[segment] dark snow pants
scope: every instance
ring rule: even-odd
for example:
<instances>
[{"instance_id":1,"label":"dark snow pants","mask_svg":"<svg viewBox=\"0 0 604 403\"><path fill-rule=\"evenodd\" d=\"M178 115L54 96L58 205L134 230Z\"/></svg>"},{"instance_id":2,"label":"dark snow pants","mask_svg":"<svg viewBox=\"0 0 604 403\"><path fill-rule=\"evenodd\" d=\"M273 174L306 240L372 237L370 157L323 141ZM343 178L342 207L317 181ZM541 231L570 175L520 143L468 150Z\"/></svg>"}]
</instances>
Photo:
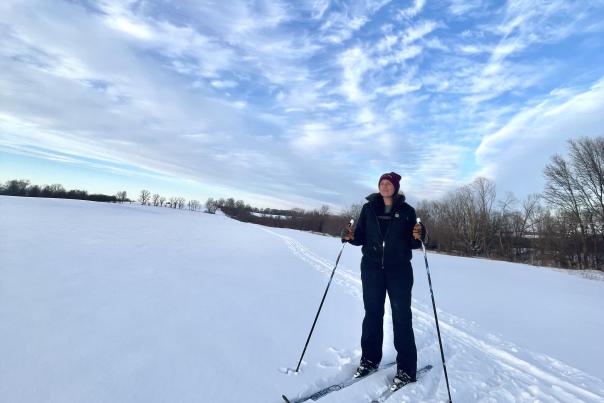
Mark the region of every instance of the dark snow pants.
<instances>
[{"instance_id":1,"label":"dark snow pants","mask_svg":"<svg viewBox=\"0 0 604 403\"><path fill-rule=\"evenodd\" d=\"M361 342L362 352L362 358L378 364L382 357L383 331L383 320L386 293L388 293L391 305L394 337L394 345L397 352L397 367L404 370L410 377L415 378L417 369L417 352L412 325L411 294L413 283L413 273L410 261L400 266L383 268L379 264L364 258L361 264L361 273L365 316L363 321Z\"/></svg>"}]
</instances>

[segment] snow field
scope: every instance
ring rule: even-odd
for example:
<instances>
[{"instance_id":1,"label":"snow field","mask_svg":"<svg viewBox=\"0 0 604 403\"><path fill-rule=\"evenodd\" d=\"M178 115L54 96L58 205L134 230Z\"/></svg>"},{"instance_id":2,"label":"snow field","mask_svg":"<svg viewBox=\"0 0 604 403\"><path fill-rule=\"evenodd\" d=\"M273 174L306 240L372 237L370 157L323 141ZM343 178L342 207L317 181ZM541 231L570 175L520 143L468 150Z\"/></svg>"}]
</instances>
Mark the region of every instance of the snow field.
<instances>
[{"instance_id":1,"label":"snow field","mask_svg":"<svg viewBox=\"0 0 604 403\"><path fill-rule=\"evenodd\" d=\"M359 338L363 312L359 270L360 250L347 244L299 374L284 373L287 368L295 368L341 244L337 239L300 232L241 223L222 216L158 208L64 200L0 197L0 402L279 402L282 392L293 398L352 375L360 357ZM453 397L457 402L604 402L603 355L598 338L604 323L598 310L604 301L604 282L576 277L560 271L492 261L428 254ZM422 381L396 393L389 402L446 401L446 390L422 254L414 252L414 325L420 366L429 362L435 366ZM323 402L367 402L386 387L394 370L387 370L325 398ZM388 312L385 322L384 360L394 359L390 318Z\"/></svg>"}]
</instances>

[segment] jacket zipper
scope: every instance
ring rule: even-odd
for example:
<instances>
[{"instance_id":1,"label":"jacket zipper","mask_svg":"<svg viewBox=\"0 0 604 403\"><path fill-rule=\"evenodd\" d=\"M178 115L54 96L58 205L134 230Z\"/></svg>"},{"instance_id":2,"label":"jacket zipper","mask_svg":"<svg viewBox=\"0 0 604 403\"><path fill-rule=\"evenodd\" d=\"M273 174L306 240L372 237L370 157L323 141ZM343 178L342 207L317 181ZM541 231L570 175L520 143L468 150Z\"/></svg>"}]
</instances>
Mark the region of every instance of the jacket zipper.
<instances>
[{"instance_id":1,"label":"jacket zipper","mask_svg":"<svg viewBox=\"0 0 604 403\"><path fill-rule=\"evenodd\" d=\"M384 269L385 248L385 242L389 234L392 224L392 217L387 229L386 234L383 239L383 243L382 264L382 269ZM393 215L393 212L391 212L391 215Z\"/></svg>"},{"instance_id":2,"label":"jacket zipper","mask_svg":"<svg viewBox=\"0 0 604 403\"><path fill-rule=\"evenodd\" d=\"M385 242L388 235L389 234L392 223L392 222L389 223L387 231L385 236L382 234L380 225L379 220L373 208L371 208L371 209L374 214L378 230L379 233L382 239L382 255L381 264L383 271L384 269L385 248ZM395 211L391 211L391 217Z\"/></svg>"}]
</instances>

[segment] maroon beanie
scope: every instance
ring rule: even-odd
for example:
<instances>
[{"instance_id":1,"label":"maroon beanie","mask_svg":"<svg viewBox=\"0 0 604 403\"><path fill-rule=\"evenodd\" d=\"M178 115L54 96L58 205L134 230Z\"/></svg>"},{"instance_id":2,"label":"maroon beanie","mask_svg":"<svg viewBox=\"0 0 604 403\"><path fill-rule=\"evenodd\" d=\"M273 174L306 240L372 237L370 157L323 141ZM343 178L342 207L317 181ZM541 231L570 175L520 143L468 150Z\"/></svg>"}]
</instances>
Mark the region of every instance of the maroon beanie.
<instances>
[{"instance_id":1,"label":"maroon beanie","mask_svg":"<svg viewBox=\"0 0 604 403\"><path fill-rule=\"evenodd\" d=\"M400 182L401 176L398 174L394 172L389 172L391 173L386 173L381 176L378 183L378 187L381 182L381 181L385 179L392 183L393 187L394 186L395 190L394 194L398 194L400 187Z\"/></svg>"}]
</instances>

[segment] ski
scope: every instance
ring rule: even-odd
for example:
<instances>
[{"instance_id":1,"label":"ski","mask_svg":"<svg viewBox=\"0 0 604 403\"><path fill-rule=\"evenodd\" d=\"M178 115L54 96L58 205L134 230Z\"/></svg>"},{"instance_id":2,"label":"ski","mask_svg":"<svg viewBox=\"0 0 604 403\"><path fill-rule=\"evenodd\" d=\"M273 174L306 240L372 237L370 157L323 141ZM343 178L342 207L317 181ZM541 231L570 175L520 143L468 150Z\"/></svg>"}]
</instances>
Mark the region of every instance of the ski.
<instances>
[{"instance_id":1,"label":"ski","mask_svg":"<svg viewBox=\"0 0 604 403\"><path fill-rule=\"evenodd\" d=\"M390 396L399 390L410 384L407 384L396 388L393 383L389 388L384 391L375 399L370 402L373 403L382 403L386 401ZM432 365L426 365L417 371L416 377L417 381L420 381L421 377L427 373L431 368L432 370Z\"/></svg>"},{"instance_id":2,"label":"ski","mask_svg":"<svg viewBox=\"0 0 604 403\"><path fill-rule=\"evenodd\" d=\"M330 385L330 386L323 388L311 394L295 399L290 399L283 395L282 396L285 402L290 403L300 403L305 402L309 400L316 401L329 394L333 392L338 391L354 384L359 381L364 379L373 374L381 370L389 368L395 365L397 362L389 362L391 363L382 364L375 370L363 377L357 378L352 377L342 382Z\"/></svg>"}]
</instances>

